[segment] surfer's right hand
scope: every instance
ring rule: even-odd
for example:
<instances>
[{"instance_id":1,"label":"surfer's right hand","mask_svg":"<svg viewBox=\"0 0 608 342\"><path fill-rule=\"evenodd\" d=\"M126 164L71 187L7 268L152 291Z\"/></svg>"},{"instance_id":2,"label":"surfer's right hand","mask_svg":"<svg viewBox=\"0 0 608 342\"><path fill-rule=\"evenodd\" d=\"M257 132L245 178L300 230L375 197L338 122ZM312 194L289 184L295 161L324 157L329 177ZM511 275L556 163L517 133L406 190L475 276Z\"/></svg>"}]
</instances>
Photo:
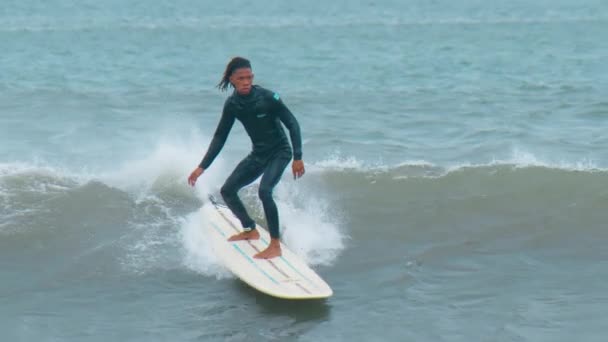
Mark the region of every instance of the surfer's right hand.
<instances>
[{"instance_id":1,"label":"surfer's right hand","mask_svg":"<svg viewBox=\"0 0 608 342\"><path fill-rule=\"evenodd\" d=\"M188 182L190 186L194 186L198 177L204 172L204 169L200 167L197 167L190 175L188 178Z\"/></svg>"}]
</instances>

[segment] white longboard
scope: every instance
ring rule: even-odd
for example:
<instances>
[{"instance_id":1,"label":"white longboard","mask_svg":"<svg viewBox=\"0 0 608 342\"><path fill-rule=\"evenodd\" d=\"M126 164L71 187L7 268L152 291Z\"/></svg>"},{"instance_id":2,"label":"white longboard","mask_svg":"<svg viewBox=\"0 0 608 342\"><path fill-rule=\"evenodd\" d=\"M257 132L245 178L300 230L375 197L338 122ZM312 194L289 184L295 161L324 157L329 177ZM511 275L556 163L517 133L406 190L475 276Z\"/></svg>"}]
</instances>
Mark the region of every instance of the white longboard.
<instances>
[{"instance_id":1,"label":"white longboard","mask_svg":"<svg viewBox=\"0 0 608 342\"><path fill-rule=\"evenodd\" d=\"M333 293L329 285L298 256L281 242L282 256L270 259L256 259L252 257L267 247L270 240L269 232L257 225L260 236L259 240L227 241L229 237L242 231L240 222L225 205L219 203L210 195L211 204L203 207L203 213L210 223L207 227L214 251L222 263L235 275L246 283L259 291L275 297L287 299L317 299L330 297Z\"/></svg>"}]
</instances>

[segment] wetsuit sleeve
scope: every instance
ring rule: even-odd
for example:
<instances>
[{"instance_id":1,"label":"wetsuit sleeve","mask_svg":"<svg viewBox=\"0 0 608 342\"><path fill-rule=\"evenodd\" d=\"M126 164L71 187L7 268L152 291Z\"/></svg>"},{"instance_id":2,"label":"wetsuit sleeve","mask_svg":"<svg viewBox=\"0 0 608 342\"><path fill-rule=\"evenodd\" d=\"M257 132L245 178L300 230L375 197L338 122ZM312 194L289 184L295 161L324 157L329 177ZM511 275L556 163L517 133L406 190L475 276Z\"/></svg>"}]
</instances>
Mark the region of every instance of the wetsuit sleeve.
<instances>
[{"instance_id":1,"label":"wetsuit sleeve","mask_svg":"<svg viewBox=\"0 0 608 342\"><path fill-rule=\"evenodd\" d=\"M302 146L300 128L298 121L295 117L283 102L280 98L278 94L274 93L272 100L274 104L273 108L275 109L277 115L281 121L287 128L289 132L293 150L293 156L294 160L302 160Z\"/></svg>"},{"instance_id":2,"label":"wetsuit sleeve","mask_svg":"<svg viewBox=\"0 0 608 342\"><path fill-rule=\"evenodd\" d=\"M219 153L223 147L227 139L229 133L235 121L235 117L228 108L227 102L224 106L221 118L219 122L211 142L206 153L199 166L204 169L204 170L208 168Z\"/></svg>"}]
</instances>

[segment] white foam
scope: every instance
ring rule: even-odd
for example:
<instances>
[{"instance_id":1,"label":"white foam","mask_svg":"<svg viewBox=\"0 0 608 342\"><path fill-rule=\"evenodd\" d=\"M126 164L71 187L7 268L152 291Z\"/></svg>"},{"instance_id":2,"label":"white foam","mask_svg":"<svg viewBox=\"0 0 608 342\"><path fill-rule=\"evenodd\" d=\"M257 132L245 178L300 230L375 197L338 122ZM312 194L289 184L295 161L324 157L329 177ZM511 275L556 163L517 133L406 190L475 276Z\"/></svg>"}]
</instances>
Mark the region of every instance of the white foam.
<instances>
[{"instance_id":1,"label":"white foam","mask_svg":"<svg viewBox=\"0 0 608 342\"><path fill-rule=\"evenodd\" d=\"M311 164L314 171L319 169L324 170L329 170L340 171L349 169L362 170L366 168L363 162L359 161L354 157L345 157L335 154L324 160L316 162Z\"/></svg>"},{"instance_id":2,"label":"white foam","mask_svg":"<svg viewBox=\"0 0 608 342\"><path fill-rule=\"evenodd\" d=\"M157 194L165 189L183 193L183 198L190 196L199 198L204 203L208 194L216 191L224 166L223 157L217 156L212 168L199 177L195 188L191 188L186 181L190 173L197 166L207 146L195 131L188 138L164 139L160 140L152 153L140 159L126 162L113 171L99 176L104 183L127 191L135 196L135 200L138 205L149 205L162 212L165 219L173 220L173 225L179 228L174 236L175 242L175 246L181 251L180 264L190 270L209 276L220 278L230 277L229 273L216 259L205 237L205 216L198 210L184 217L175 217L171 210ZM168 245L161 235L169 235L166 230L151 234L147 234L139 241L130 246L130 264L132 269L144 270L160 263L152 257L142 259L141 256L152 254L147 250L158 249L157 244Z\"/></svg>"},{"instance_id":3,"label":"white foam","mask_svg":"<svg viewBox=\"0 0 608 342\"><path fill-rule=\"evenodd\" d=\"M423 160L406 160L408 161L401 162L396 165L396 167L412 166L431 167L435 166L435 165L427 161Z\"/></svg>"},{"instance_id":4,"label":"white foam","mask_svg":"<svg viewBox=\"0 0 608 342\"><path fill-rule=\"evenodd\" d=\"M33 174L51 177L54 178L69 178L75 180L81 179L78 174L76 174L66 169L56 166L52 166L49 164L40 160L35 160L31 162L20 162L0 163L0 177L11 176L26 174Z\"/></svg>"},{"instance_id":5,"label":"white foam","mask_svg":"<svg viewBox=\"0 0 608 342\"><path fill-rule=\"evenodd\" d=\"M307 169L313 173L317 173L325 171L346 171L365 172L369 171L376 172L388 171L391 167L381 162L375 162L363 161L353 156L344 156L341 152L337 151L327 156L325 159L308 164Z\"/></svg>"},{"instance_id":6,"label":"white foam","mask_svg":"<svg viewBox=\"0 0 608 342\"><path fill-rule=\"evenodd\" d=\"M183 257L184 265L191 270L209 276L215 276L217 279L231 277L229 272L218 260L213 251L208 238L205 233L206 229L210 223L206 218L210 215L203 215L204 211L209 210L208 206L193 213L187 217L181 228L180 234L184 252Z\"/></svg>"},{"instance_id":7,"label":"white foam","mask_svg":"<svg viewBox=\"0 0 608 342\"><path fill-rule=\"evenodd\" d=\"M539 167L554 168L572 171L595 171L602 170L595 161L587 159L583 159L576 161L554 160L545 160L529 152L516 148L512 152L510 159L504 160L496 160L492 161L491 165L512 164L521 167Z\"/></svg>"},{"instance_id":8,"label":"white foam","mask_svg":"<svg viewBox=\"0 0 608 342\"><path fill-rule=\"evenodd\" d=\"M555 160L545 159L527 151L515 147L511 152L510 157L501 159L496 158L486 163L480 163L476 164L472 163L461 163L448 167L446 171L451 172L465 168L510 165L517 168L542 167L553 169L558 169L568 171L582 171L586 172L607 171L608 169L599 167L597 162L587 159L583 159L576 161Z\"/></svg>"},{"instance_id":9,"label":"white foam","mask_svg":"<svg viewBox=\"0 0 608 342\"><path fill-rule=\"evenodd\" d=\"M314 189L307 187L305 178L295 181L291 179L285 179L276 187L274 195L275 201L279 210L281 231L283 242L310 265L331 265L344 248L345 233L341 230L341 222L344 222L342 215L323 196L323 189Z\"/></svg>"},{"instance_id":10,"label":"white foam","mask_svg":"<svg viewBox=\"0 0 608 342\"><path fill-rule=\"evenodd\" d=\"M515 168L530 168L539 167L567 171L590 172L607 172L608 168L600 166L600 162L583 157L579 160L569 160L550 158L545 158L519 148L514 148L506 158L496 158L490 159L486 162L471 162L465 161L452 164L436 164L432 162L420 159L406 160L392 165L362 161L352 156L344 156L334 153L324 160L312 163L308 168L313 173L321 174L325 172L342 172L346 171L360 173L369 173L376 174L393 173L392 178L397 180L422 177L427 178L441 178L451 173L473 168L481 168L505 166ZM408 167L413 167L420 170L413 173L407 170L400 170Z\"/></svg>"},{"instance_id":11,"label":"white foam","mask_svg":"<svg viewBox=\"0 0 608 342\"><path fill-rule=\"evenodd\" d=\"M149 194L160 188L170 188L174 191L181 191L187 196L188 192L192 191L187 181L189 175L196 168L208 146L208 142L201 138L201 133L193 132L187 138L166 138L159 141L152 152L140 159L130 160L118 166L116 170L99 175L100 180L109 185L136 194L141 198L145 198ZM215 160L212 167L199 177L195 191L200 198L204 198L203 194L210 193L216 190L218 184L227 171L224 166L225 162L224 155L220 154Z\"/></svg>"},{"instance_id":12,"label":"white foam","mask_svg":"<svg viewBox=\"0 0 608 342\"><path fill-rule=\"evenodd\" d=\"M117 170L100 175L103 180L109 184L125 189L136 188L147 189L157 182L159 178L176 178L181 177L186 184L186 176L197 165L200 158L200 148L203 144L197 141L186 142L182 141L160 141L154 150L151 154L140 159L127 161L117 168Z\"/></svg>"}]
</instances>

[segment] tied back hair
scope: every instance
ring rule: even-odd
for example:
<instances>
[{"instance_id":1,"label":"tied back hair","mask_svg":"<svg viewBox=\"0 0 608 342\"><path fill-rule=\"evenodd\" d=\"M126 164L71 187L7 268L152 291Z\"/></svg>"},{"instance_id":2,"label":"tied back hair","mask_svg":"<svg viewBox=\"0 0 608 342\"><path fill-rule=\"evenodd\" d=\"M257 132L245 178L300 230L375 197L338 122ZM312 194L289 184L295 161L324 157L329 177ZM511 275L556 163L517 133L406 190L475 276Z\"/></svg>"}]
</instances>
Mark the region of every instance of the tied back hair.
<instances>
[{"instance_id":1,"label":"tied back hair","mask_svg":"<svg viewBox=\"0 0 608 342\"><path fill-rule=\"evenodd\" d=\"M242 57L234 57L227 65L223 76L221 80L217 86L221 91L227 91L228 87L233 85L230 82L230 77L234 71L240 68L251 68L250 61Z\"/></svg>"}]
</instances>

